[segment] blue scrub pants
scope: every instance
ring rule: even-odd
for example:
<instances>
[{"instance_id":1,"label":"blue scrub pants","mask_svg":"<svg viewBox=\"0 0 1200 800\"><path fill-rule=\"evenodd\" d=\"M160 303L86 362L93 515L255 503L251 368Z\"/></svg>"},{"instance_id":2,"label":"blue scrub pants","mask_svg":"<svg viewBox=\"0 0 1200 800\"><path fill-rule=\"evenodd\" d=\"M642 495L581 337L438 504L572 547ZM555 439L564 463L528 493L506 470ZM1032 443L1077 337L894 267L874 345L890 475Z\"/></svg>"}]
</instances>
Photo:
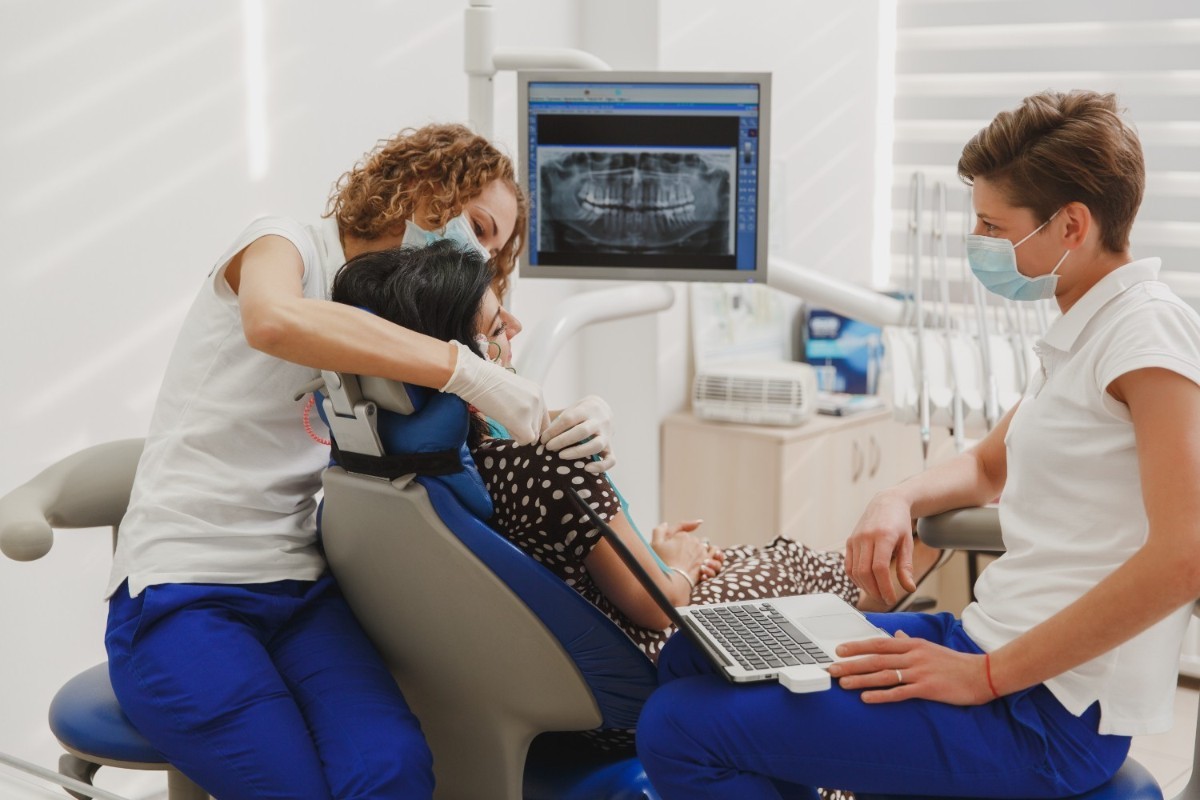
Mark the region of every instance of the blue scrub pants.
<instances>
[{"instance_id":1,"label":"blue scrub pants","mask_svg":"<svg viewBox=\"0 0 1200 800\"><path fill-rule=\"evenodd\" d=\"M174 584L152 586L131 600L125 583L111 599L106 640L113 688L126 715L168 761L219 800L362 798L430 799L433 789L432 758L418 724L379 655L352 614L334 580L327 575L317 581L288 581L250 585Z\"/></svg>"},{"instance_id":2,"label":"blue scrub pants","mask_svg":"<svg viewBox=\"0 0 1200 800\"><path fill-rule=\"evenodd\" d=\"M664 800L817 798L814 787L924 797L1055 798L1084 792L1108 780L1124 761L1131 741L1128 737L1097 734L1100 707L1096 703L1078 718L1069 713L1043 685L980 706L960 707L920 699L872 706L861 701L858 691L845 690L836 685L824 692L793 694L775 682L735 685L717 675L707 658L684 636L672 637L659 660L660 686L643 709L637 730L638 751L647 773ZM952 615L901 614L867 615L879 628L937 642L961 652L981 653Z\"/></svg>"}]
</instances>

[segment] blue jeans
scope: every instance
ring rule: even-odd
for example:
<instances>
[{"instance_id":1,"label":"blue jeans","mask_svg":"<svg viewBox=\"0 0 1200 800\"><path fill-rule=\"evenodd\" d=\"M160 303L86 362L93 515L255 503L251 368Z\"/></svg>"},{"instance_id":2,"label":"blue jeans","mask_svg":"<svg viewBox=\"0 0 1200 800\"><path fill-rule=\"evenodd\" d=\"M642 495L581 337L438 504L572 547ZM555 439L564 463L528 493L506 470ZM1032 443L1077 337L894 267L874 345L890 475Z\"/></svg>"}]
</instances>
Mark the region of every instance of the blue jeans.
<instances>
[{"instance_id":1,"label":"blue jeans","mask_svg":"<svg viewBox=\"0 0 1200 800\"><path fill-rule=\"evenodd\" d=\"M897 795L1026 798L1064 797L1084 792L1108 780L1126 759L1130 738L1098 734L1099 707L1096 703L1078 718L1069 713L1043 685L980 706L962 707L921 700L875 705L863 704L857 691L843 690L836 683L827 691L795 695L775 683L733 685L716 674L708 659L683 636L672 637L659 660L660 686L644 707L638 726L638 752L649 777L664 800L715 798L816 798L815 787ZM903 614L867 615L879 628L937 642L960 652L981 653L952 615Z\"/></svg>"},{"instance_id":2,"label":"blue jeans","mask_svg":"<svg viewBox=\"0 0 1200 800\"><path fill-rule=\"evenodd\" d=\"M331 576L315 581L288 581L251 585L169 584L150 587L133 599L124 583L111 599L106 640L113 688L126 715L165 758L209 793L223 800L278 798L430 798L433 790L432 758L420 728L383 661L355 619Z\"/></svg>"}]
</instances>

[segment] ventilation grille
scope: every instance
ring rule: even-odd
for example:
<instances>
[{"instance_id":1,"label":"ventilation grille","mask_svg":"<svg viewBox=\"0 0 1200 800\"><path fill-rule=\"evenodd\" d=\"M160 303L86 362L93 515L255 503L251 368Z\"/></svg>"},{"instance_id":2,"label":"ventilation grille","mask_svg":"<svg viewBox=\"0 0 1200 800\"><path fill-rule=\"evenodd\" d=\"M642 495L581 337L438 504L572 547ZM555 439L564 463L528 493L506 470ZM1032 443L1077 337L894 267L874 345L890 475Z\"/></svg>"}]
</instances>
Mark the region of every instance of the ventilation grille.
<instances>
[{"instance_id":1,"label":"ventilation grille","mask_svg":"<svg viewBox=\"0 0 1200 800\"><path fill-rule=\"evenodd\" d=\"M816 377L807 371L794 377L787 377L722 374L718 372L697 374L693 387L693 410L699 417L732 421L790 425L798 424L808 418L815 410Z\"/></svg>"}]
</instances>

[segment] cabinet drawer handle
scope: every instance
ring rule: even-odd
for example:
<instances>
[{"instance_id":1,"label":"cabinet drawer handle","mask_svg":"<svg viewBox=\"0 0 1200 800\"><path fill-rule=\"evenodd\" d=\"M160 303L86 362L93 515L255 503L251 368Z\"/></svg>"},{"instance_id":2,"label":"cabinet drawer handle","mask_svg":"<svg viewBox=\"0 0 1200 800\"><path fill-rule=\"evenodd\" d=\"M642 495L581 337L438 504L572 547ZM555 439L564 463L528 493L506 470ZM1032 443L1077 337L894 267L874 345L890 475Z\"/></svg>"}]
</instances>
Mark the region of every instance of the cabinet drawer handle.
<instances>
[{"instance_id":1,"label":"cabinet drawer handle","mask_svg":"<svg viewBox=\"0 0 1200 800\"><path fill-rule=\"evenodd\" d=\"M863 451L858 439L852 441L852 482L857 482L861 476L863 471L864 465Z\"/></svg>"},{"instance_id":2,"label":"cabinet drawer handle","mask_svg":"<svg viewBox=\"0 0 1200 800\"><path fill-rule=\"evenodd\" d=\"M881 448L873 433L869 439L869 448L871 455L871 465L868 472L869 477L874 478L878 472L881 465L882 455Z\"/></svg>"}]
</instances>

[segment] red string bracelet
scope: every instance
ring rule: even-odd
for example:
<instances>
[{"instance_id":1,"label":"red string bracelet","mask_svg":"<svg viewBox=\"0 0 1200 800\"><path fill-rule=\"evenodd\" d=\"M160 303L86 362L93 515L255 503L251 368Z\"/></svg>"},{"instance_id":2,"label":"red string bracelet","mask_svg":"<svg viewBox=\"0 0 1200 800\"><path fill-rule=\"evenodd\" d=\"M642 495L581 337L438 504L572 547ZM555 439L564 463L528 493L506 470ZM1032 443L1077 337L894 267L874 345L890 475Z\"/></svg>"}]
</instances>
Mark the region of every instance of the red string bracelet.
<instances>
[{"instance_id":1,"label":"red string bracelet","mask_svg":"<svg viewBox=\"0 0 1200 800\"><path fill-rule=\"evenodd\" d=\"M985 653L985 666L987 682L994 699L999 699L1000 696L995 687L993 681L990 668L990 654Z\"/></svg>"},{"instance_id":2,"label":"red string bracelet","mask_svg":"<svg viewBox=\"0 0 1200 800\"><path fill-rule=\"evenodd\" d=\"M322 445L327 446L331 444L330 440L320 437L313 429L310 422L310 410L315 406L315 395L310 395L303 411L303 424L306 431L313 440Z\"/></svg>"}]
</instances>

